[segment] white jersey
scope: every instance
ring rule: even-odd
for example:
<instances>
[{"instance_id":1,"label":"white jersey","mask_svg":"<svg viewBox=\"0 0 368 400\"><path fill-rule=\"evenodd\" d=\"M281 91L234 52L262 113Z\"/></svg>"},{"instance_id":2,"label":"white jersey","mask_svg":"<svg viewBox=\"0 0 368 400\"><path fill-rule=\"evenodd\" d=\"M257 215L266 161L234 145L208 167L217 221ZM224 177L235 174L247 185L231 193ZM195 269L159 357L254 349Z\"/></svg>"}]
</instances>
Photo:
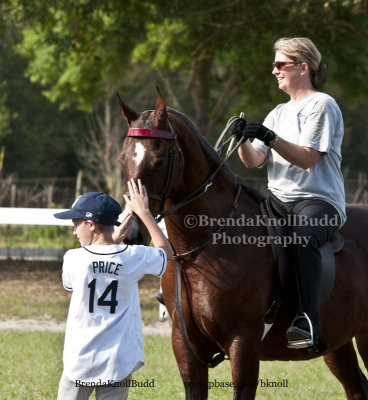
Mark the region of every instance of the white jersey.
<instances>
[{"instance_id":1,"label":"white jersey","mask_svg":"<svg viewBox=\"0 0 368 400\"><path fill-rule=\"evenodd\" d=\"M63 272L62 278L65 289L73 291L70 304L66 329L63 359L65 375L72 381L79 380L85 382L120 381L144 365L143 334L138 289L138 281L146 274L161 276L166 268L166 254L162 249L144 246L96 245L91 245L82 248L70 250L64 255Z\"/></svg>"}]
</instances>

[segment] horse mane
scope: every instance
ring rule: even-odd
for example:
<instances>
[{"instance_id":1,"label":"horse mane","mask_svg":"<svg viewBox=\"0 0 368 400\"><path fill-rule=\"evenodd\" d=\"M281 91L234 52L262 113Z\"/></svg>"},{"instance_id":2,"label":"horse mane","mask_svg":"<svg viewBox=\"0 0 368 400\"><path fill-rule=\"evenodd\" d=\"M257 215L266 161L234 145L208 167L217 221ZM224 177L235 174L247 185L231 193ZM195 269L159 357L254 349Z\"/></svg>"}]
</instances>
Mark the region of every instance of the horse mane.
<instances>
[{"instance_id":1,"label":"horse mane","mask_svg":"<svg viewBox=\"0 0 368 400\"><path fill-rule=\"evenodd\" d=\"M220 165L223 160L201 133L195 125L186 115L181 112L171 108L167 107L168 112L172 114L177 117L187 125L188 125L196 137L199 141L202 147L206 153L216 165ZM252 198L259 204L262 197L260 192L255 189L246 186L242 184L242 189ZM238 181L237 177L225 163L226 170L231 176L234 180Z\"/></svg>"},{"instance_id":2,"label":"horse mane","mask_svg":"<svg viewBox=\"0 0 368 400\"><path fill-rule=\"evenodd\" d=\"M181 112L171 108L167 107L168 112L174 115L184 122L192 131L196 137L199 141L201 145L206 154L210 157L211 161L218 165L223 161L222 159L207 140L205 138L192 121L186 115ZM226 165L226 167L233 177L236 178L233 172Z\"/></svg>"}]
</instances>

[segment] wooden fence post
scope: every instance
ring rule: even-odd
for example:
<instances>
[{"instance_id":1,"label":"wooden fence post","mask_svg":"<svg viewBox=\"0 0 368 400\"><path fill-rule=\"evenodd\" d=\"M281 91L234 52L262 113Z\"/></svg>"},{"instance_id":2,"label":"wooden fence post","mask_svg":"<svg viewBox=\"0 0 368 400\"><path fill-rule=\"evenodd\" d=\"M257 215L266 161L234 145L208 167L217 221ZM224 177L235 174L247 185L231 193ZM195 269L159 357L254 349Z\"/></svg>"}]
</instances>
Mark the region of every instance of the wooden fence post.
<instances>
[{"instance_id":1,"label":"wooden fence post","mask_svg":"<svg viewBox=\"0 0 368 400\"><path fill-rule=\"evenodd\" d=\"M10 205L11 207L15 207L16 205L16 193L17 189L16 188L16 184L11 184L11 190Z\"/></svg>"},{"instance_id":2,"label":"wooden fence post","mask_svg":"<svg viewBox=\"0 0 368 400\"><path fill-rule=\"evenodd\" d=\"M47 208L51 208L53 196L53 190L54 186L55 185L51 184L47 187Z\"/></svg>"},{"instance_id":3,"label":"wooden fence post","mask_svg":"<svg viewBox=\"0 0 368 400\"><path fill-rule=\"evenodd\" d=\"M79 197L81 193L81 189L83 174L83 170L79 170L77 175L76 186L75 194L75 198Z\"/></svg>"}]
</instances>

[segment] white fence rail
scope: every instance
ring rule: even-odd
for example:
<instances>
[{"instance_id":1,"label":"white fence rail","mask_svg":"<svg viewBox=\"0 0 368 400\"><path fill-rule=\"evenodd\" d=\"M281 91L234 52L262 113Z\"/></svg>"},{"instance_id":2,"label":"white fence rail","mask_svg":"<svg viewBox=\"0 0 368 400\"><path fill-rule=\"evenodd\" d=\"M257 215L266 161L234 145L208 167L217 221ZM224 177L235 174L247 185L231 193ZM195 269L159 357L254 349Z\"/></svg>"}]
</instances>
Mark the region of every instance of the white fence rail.
<instances>
[{"instance_id":1,"label":"white fence rail","mask_svg":"<svg viewBox=\"0 0 368 400\"><path fill-rule=\"evenodd\" d=\"M58 212L65 211L65 209L25 208L0 207L0 224L5 225L46 225L69 226L73 226L71 220L61 220L54 217L53 214ZM27 260L32 260L55 261L62 260L65 250L45 249L5 248L0 248L0 259Z\"/></svg>"},{"instance_id":2,"label":"white fence rail","mask_svg":"<svg viewBox=\"0 0 368 400\"><path fill-rule=\"evenodd\" d=\"M52 215L58 212L66 211L65 209L41 208L20 208L0 207L0 224L7 225L46 225L69 226L73 226L71 220L62 220L56 218Z\"/></svg>"}]
</instances>

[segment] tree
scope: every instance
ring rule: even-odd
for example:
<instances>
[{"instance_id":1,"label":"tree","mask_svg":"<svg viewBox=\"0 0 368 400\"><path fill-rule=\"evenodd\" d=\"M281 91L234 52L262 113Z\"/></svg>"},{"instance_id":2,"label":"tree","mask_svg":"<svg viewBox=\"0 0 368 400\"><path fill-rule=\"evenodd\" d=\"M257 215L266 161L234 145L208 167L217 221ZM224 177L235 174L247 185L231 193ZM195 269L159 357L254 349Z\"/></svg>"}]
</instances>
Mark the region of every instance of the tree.
<instances>
[{"instance_id":1,"label":"tree","mask_svg":"<svg viewBox=\"0 0 368 400\"><path fill-rule=\"evenodd\" d=\"M98 101L105 102L108 97L105 87L124 88L122 96L127 102L135 87L134 97L141 100L134 105L141 111L149 101L142 94L151 88L149 99L154 97L154 87L158 81L163 85L167 103L191 116L201 130L211 141L230 115L245 111L248 119L260 119L277 103L286 98L277 89L271 73L272 43L281 36L309 36L318 46L328 67L329 75L327 91L336 90L343 94L345 102L352 102L364 97L367 90L368 55L367 46L368 24L366 0L261 0L257 2L237 0L228 3L217 0L181 1L154 0L150 1L76 0L72 2L64 0L9 0L14 6L8 16L17 23L23 33L23 39L17 50L29 59L27 74L31 81L44 85L44 94L52 101L59 101L62 108L77 106L81 109L91 111ZM132 75L136 77L135 81L129 80ZM145 71L137 77L137 71Z\"/></svg>"},{"instance_id":2,"label":"tree","mask_svg":"<svg viewBox=\"0 0 368 400\"><path fill-rule=\"evenodd\" d=\"M82 120L83 113L72 110L59 111L58 103L53 104L42 95L42 88L40 84L31 82L24 77L26 62L23 58L13 52L13 47L19 40L18 32L9 25L2 33L2 39L0 43L0 74L2 83L0 91L4 101L0 106L0 152L3 156L2 175L7 176L11 174L24 178L47 177L62 177L75 175L75 171L78 167L78 161L75 155L76 144L75 140Z\"/></svg>"},{"instance_id":3,"label":"tree","mask_svg":"<svg viewBox=\"0 0 368 400\"><path fill-rule=\"evenodd\" d=\"M26 73L31 81L40 83L47 88L44 93L51 101L59 100L62 108L77 105L79 109L90 111L99 100L106 97L105 86L115 86L124 79L123 74L129 64L130 54L136 42L142 39L144 30L144 21L151 3L131 1L118 2L111 0L86 0L68 1L56 0L46 3L42 0L20 0L13 2L18 5L17 14L22 22L23 40L18 47L19 53L31 59Z\"/></svg>"},{"instance_id":4,"label":"tree","mask_svg":"<svg viewBox=\"0 0 368 400\"><path fill-rule=\"evenodd\" d=\"M112 106L110 101L107 97L102 104L97 105L91 115L87 118L88 134L83 136L79 140L79 151L78 153L84 167L84 171L87 178L98 191L108 192L113 197L117 199L122 199L122 169L118 164L121 146L121 121L117 118L113 118Z\"/></svg>"},{"instance_id":5,"label":"tree","mask_svg":"<svg viewBox=\"0 0 368 400\"><path fill-rule=\"evenodd\" d=\"M263 0L256 2L241 0L225 3L215 0L169 2L161 0L136 2L132 0L122 2L88 0L69 2L55 0L45 9L43 0L17 0L23 20L29 21L29 27L24 30L24 39L18 50L30 58L28 77L49 87L45 94L53 101L60 99L65 107L76 102L80 108L89 110L103 94L106 82L117 87L124 81L124 73L138 62L146 64L157 73L169 96L169 103L192 115L201 129L208 133L230 113L244 110L262 113L283 96L275 88L274 80L271 75L272 44L280 36L310 36L318 45L328 65L331 85L337 81L343 90L345 97L356 98L364 96L368 85L364 77L368 71L367 37L368 33L367 8L364 0L306 0L302 1L280 0ZM349 73L353 67L356 74Z\"/></svg>"}]
</instances>

